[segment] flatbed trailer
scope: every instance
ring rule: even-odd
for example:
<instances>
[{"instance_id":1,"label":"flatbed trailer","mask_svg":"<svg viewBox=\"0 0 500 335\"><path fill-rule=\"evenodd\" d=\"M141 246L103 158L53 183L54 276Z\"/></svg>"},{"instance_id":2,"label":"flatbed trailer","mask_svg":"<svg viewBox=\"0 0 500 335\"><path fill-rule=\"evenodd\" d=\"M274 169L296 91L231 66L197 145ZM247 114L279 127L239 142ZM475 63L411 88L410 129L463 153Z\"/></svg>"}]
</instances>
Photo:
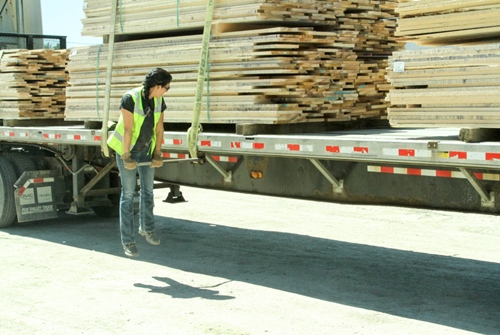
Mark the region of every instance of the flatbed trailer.
<instances>
[{"instance_id":1,"label":"flatbed trailer","mask_svg":"<svg viewBox=\"0 0 500 335\"><path fill-rule=\"evenodd\" d=\"M200 159L189 158L188 137L187 132L165 131L162 147L163 155L167 164L155 171L156 187L171 187L170 201L182 200L180 186L185 185L224 190L337 202L414 206L442 209L499 213L500 142L465 143L458 139L459 129L454 128L400 129L380 129L350 130L306 134L246 136L228 133L199 133L197 144ZM17 220L21 222L57 217L57 211L64 210L71 214L94 213L105 216L114 216L118 214L120 188L118 172L113 157L103 157L101 150L102 131L98 129L88 129L83 126L57 127L0 127L0 217L0 226L8 226Z\"/></svg>"}]
</instances>

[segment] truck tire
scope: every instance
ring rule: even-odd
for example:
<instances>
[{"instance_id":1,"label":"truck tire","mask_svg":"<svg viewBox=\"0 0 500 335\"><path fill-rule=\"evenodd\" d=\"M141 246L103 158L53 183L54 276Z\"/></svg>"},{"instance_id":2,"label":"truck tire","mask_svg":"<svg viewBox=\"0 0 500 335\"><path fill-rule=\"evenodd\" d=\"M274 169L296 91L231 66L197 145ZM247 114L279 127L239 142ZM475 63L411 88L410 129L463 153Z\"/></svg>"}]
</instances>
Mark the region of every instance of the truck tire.
<instances>
[{"instance_id":1,"label":"truck tire","mask_svg":"<svg viewBox=\"0 0 500 335\"><path fill-rule=\"evenodd\" d=\"M29 157L21 155L14 155L10 154L12 155L5 155L6 159L10 162L13 167L17 177L18 178L26 171L32 171L36 170L36 167L34 162Z\"/></svg>"},{"instance_id":2,"label":"truck tire","mask_svg":"<svg viewBox=\"0 0 500 335\"><path fill-rule=\"evenodd\" d=\"M16 213L14 193L14 184L17 180L15 171L11 163L4 157L0 157L0 227L5 227L9 226L13 224L16 218Z\"/></svg>"}]
</instances>

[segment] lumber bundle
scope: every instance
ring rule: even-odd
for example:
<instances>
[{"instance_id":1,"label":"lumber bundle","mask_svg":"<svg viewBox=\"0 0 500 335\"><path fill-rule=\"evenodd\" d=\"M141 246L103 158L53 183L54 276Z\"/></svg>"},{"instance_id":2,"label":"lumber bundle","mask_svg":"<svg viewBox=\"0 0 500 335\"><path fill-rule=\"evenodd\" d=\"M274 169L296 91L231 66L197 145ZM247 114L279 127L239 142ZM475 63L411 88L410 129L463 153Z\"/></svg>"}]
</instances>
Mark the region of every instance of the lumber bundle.
<instances>
[{"instance_id":1,"label":"lumber bundle","mask_svg":"<svg viewBox=\"0 0 500 335\"><path fill-rule=\"evenodd\" d=\"M500 33L500 0L443 0L439 1L427 0L414 0L401 3L396 10L400 17L396 35L402 37L407 41L411 41L421 45L431 45L435 46L454 45L484 41L498 40Z\"/></svg>"},{"instance_id":2,"label":"lumber bundle","mask_svg":"<svg viewBox=\"0 0 500 335\"><path fill-rule=\"evenodd\" d=\"M206 90L203 97L201 122L222 123L263 123L268 124L309 122L342 121L360 118L385 116L388 103L385 99L388 89L385 77L388 56L395 50L400 50L403 46L394 38L396 1L352 0L325 1L283 0L222 0L215 2L213 32L210 44L209 69ZM114 29L117 36L111 86L110 119L118 118L120 97L128 90L141 84L145 74L153 67L163 67L173 74L172 88L167 95L168 112L165 116L165 122L191 122L206 5L206 1L193 1L122 0L118 9L118 21ZM105 45L77 48L69 60L70 84L65 119L100 121L104 105L105 71L108 47ZM109 33L110 5L96 0L86 0L83 35L104 36Z\"/></svg>"},{"instance_id":3,"label":"lumber bundle","mask_svg":"<svg viewBox=\"0 0 500 335\"><path fill-rule=\"evenodd\" d=\"M313 121L349 117L348 112L354 105L357 99L355 83L360 66L353 51L333 46L337 43L349 42L356 34L352 32L316 32L309 28L297 28L277 27L273 28L220 34L212 39L209 55L210 67L203 105L204 111L202 120L218 123L250 122L257 120L262 123L281 123ZM112 82L112 106L118 106L121 96L129 89L139 85L150 68L167 65L174 78L168 96L168 112L165 116L167 122L185 122L191 119L200 53L201 35L185 36L116 43ZM87 119L98 118L102 112L102 105L96 113L96 103L104 97L105 77L105 62L100 62L97 76L95 57L105 60L107 56L107 46L93 46L80 49L70 56L71 87L67 90L68 102L65 119ZM111 117L119 116L119 111L116 107L112 112Z\"/></svg>"},{"instance_id":4,"label":"lumber bundle","mask_svg":"<svg viewBox=\"0 0 500 335\"><path fill-rule=\"evenodd\" d=\"M335 2L329 1L277 0L216 0L214 4L213 20L222 23L255 23L292 22L303 22L309 25L317 23L323 24L331 22L336 25L337 15L342 14L348 2L340 1ZM173 0L144 0L140 1L130 0L123 0L118 7L118 20L114 29L116 34L130 34L149 33L203 28L207 2L198 0L185 0L181 1ZM85 17L82 21L83 25L82 35L101 36L109 34L110 30L110 24L109 20L111 9L111 2L98 0L84 0Z\"/></svg>"},{"instance_id":5,"label":"lumber bundle","mask_svg":"<svg viewBox=\"0 0 500 335\"><path fill-rule=\"evenodd\" d=\"M500 44L487 44L476 46L439 48L422 50L411 50L396 52L389 60L389 81L396 89L391 90L388 96L392 106L389 110L389 119L392 126L431 127L446 127L469 126L492 128L500 128Z\"/></svg>"},{"instance_id":6,"label":"lumber bundle","mask_svg":"<svg viewBox=\"0 0 500 335\"><path fill-rule=\"evenodd\" d=\"M34 50L14 49L16 50L0 50L0 119L43 118L64 118L65 100L65 91L68 81L68 75L66 68L69 54L69 50L48 50L44 49Z\"/></svg>"}]
</instances>

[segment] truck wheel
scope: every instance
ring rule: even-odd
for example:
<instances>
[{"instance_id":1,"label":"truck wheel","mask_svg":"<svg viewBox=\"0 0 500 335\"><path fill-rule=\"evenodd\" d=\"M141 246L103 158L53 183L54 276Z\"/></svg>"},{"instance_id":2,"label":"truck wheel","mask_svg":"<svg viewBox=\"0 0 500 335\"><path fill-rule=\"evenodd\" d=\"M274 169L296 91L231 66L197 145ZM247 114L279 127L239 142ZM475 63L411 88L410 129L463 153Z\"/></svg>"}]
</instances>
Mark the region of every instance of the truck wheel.
<instances>
[{"instance_id":1,"label":"truck wheel","mask_svg":"<svg viewBox=\"0 0 500 335\"><path fill-rule=\"evenodd\" d=\"M17 180L15 171L13 167L9 161L4 157L0 157L0 227L5 227L9 226L15 222L16 216L15 200L14 195L14 184Z\"/></svg>"},{"instance_id":2,"label":"truck wheel","mask_svg":"<svg viewBox=\"0 0 500 335\"><path fill-rule=\"evenodd\" d=\"M29 157L20 155L5 155L6 159L10 162L13 167L17 177L18 178L26 171L32 171L36 170L36 167L34 162Z\"/></svg>"}]
</instances>

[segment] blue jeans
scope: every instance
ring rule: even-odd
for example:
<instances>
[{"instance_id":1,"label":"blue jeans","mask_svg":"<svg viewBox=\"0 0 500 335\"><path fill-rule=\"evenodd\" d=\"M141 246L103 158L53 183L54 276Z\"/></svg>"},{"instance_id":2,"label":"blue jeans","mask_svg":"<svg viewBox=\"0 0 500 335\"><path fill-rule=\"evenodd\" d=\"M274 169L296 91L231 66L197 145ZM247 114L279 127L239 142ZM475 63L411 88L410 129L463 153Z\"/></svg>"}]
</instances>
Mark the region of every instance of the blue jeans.
<instances>
[{"instance_id":1,"label":"blue jeans","mask_svg":"<svg viewBox=\"0 0 500 335\"><path fill-rule=\"evenodd\" d=\"M153 188L154 184L154 169L148 165L144 166L139 166L133 170L129 170L125 168L121 156L117 154L116 158L121 180L122 187L120 201L120 222L121 242L124 244L135 243L134 220L134 197L136 188L137 172L139 173L140 189L139 225L140 229L149 232L154 231L155 226L153 210L154 204ZM131 157L137 162L149 162L152 157L146 150L141 152L131 152Z\"/></svg>"}]
</instances>

